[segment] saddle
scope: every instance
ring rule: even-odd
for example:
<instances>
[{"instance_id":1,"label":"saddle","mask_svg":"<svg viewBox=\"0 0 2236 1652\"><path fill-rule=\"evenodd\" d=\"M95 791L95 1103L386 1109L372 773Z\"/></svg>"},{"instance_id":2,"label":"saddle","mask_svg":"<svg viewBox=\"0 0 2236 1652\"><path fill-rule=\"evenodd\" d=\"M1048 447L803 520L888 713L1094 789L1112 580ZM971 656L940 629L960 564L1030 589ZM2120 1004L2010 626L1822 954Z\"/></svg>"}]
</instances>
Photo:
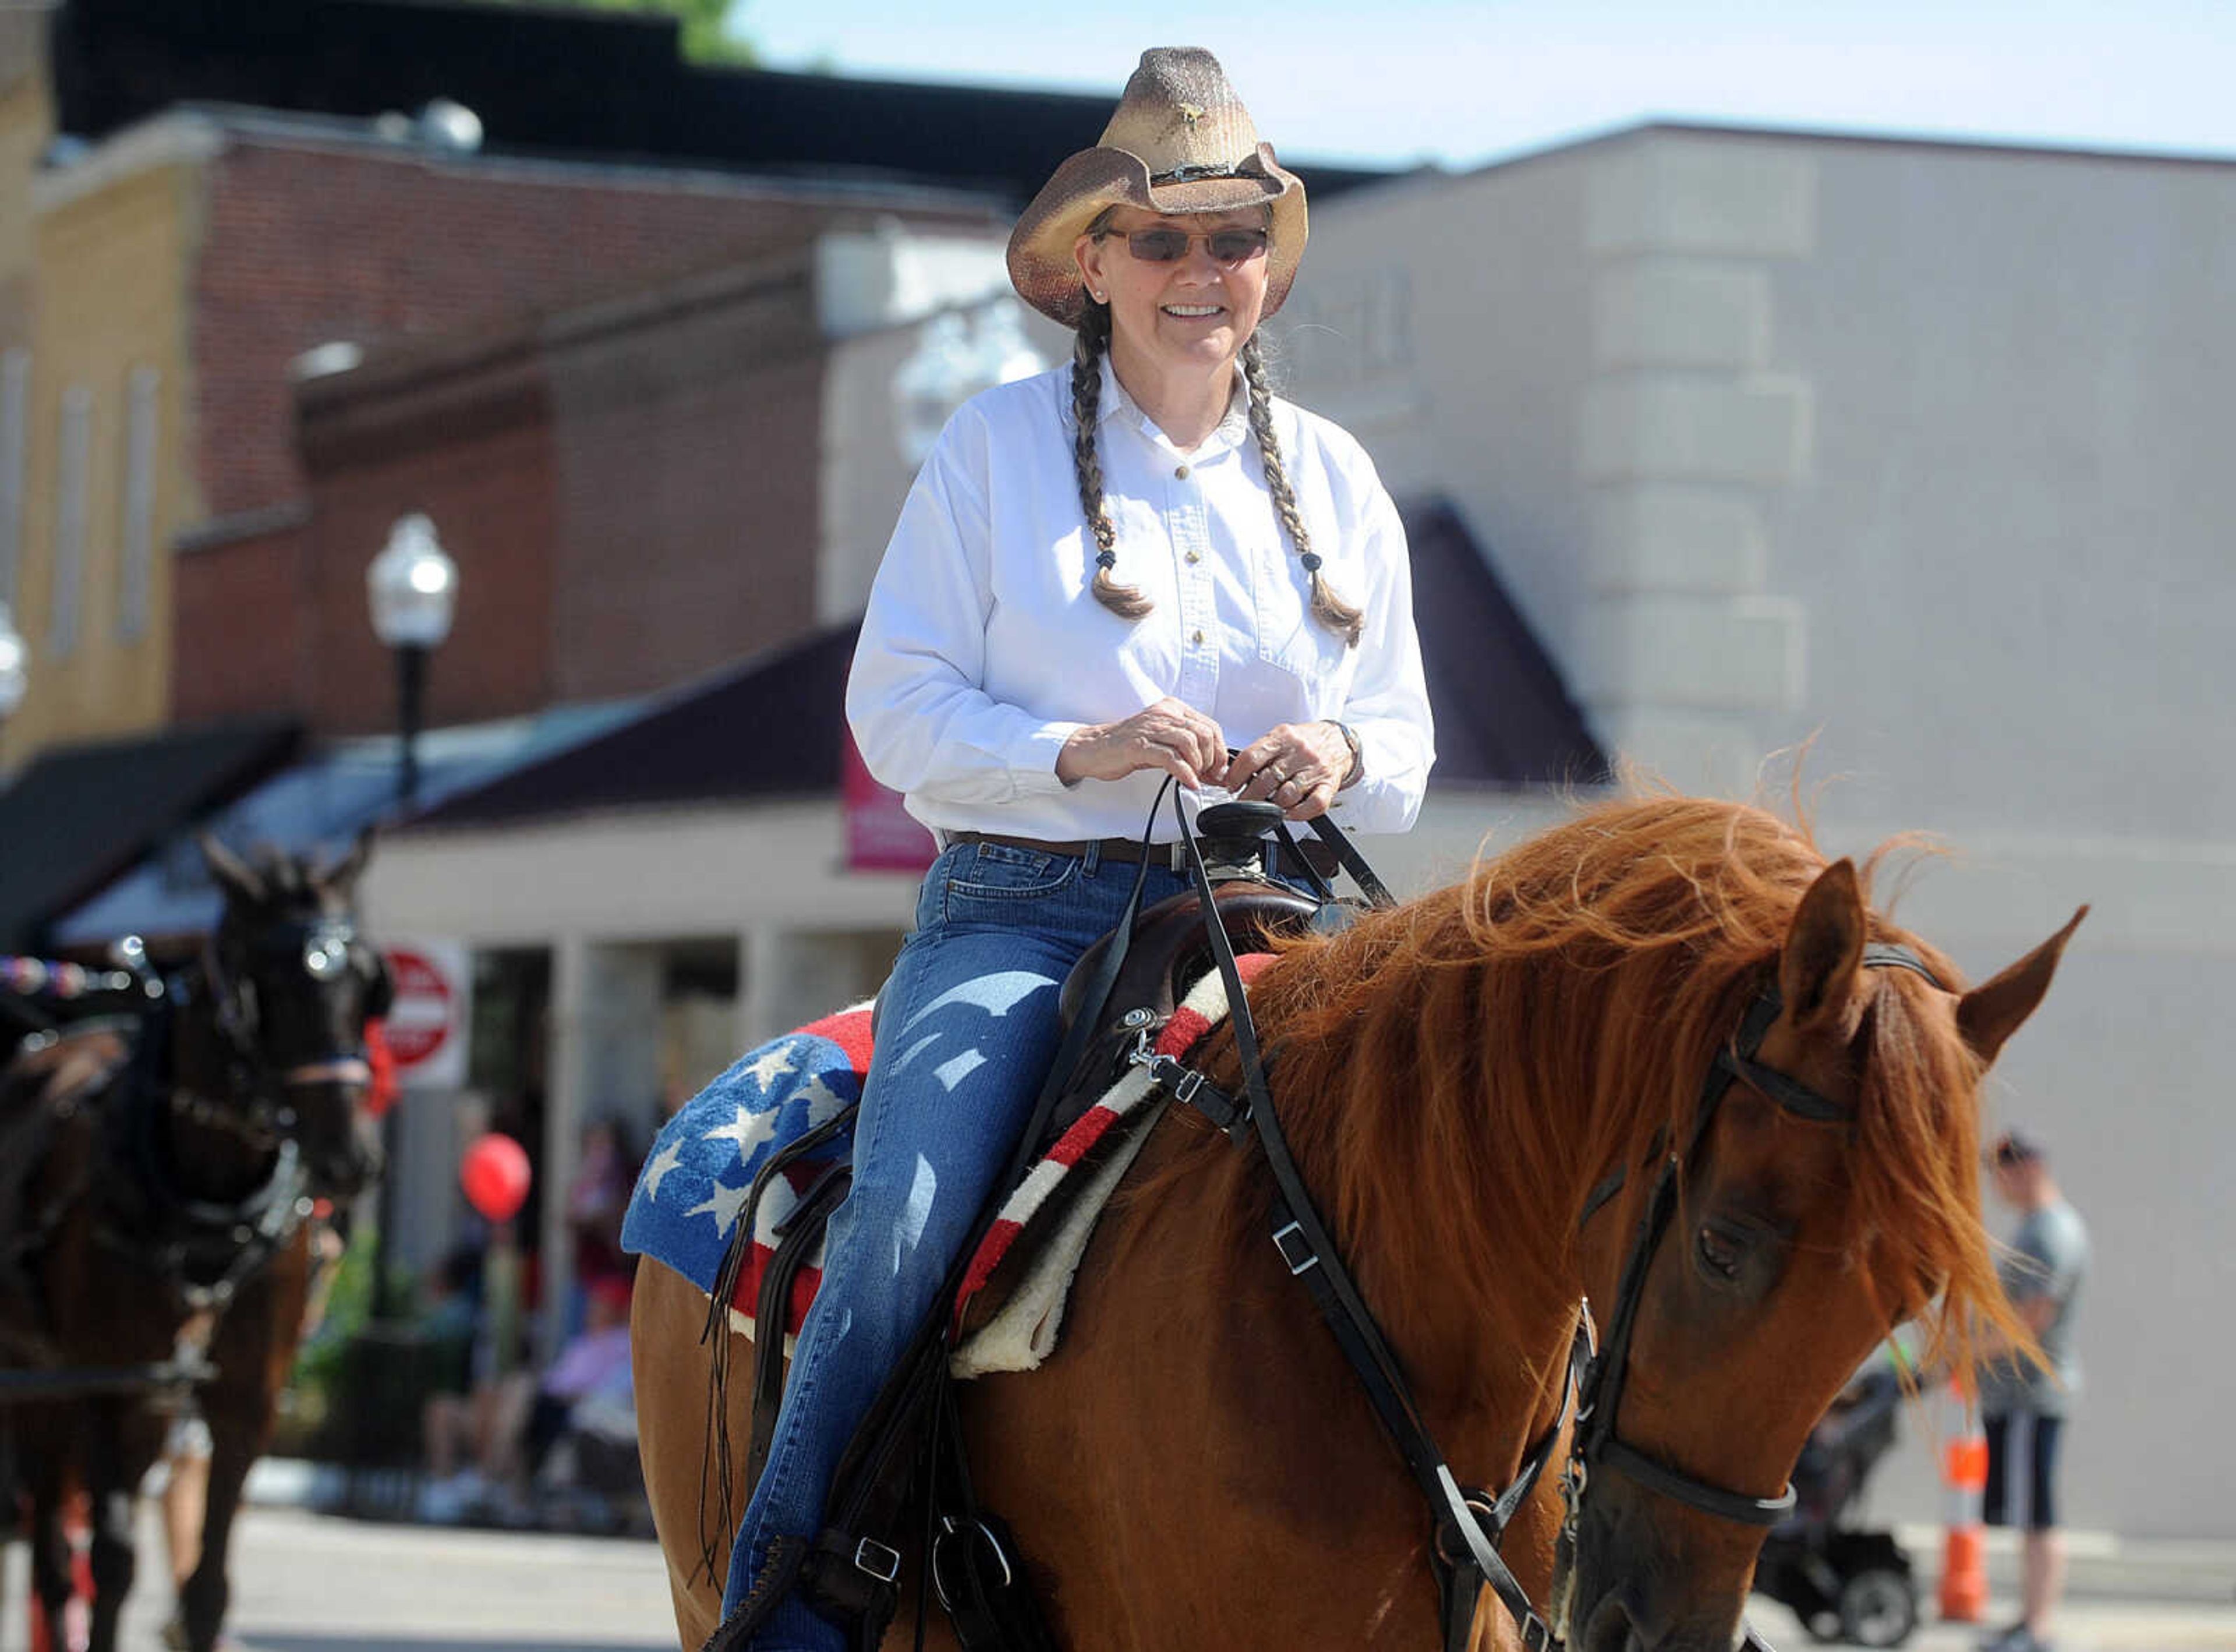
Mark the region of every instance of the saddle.
<instances>
[{"instance_id":1,"label":"saddle","mask_svg":"<svg viewBox=\"0 0 2236 1652\"><path fill-rule=\"evenodd\" d=\"M1033 1145L1036 1157L1061 1139L1105 1090L1145 1031L1152 1042L1170 1022L1191 986L1213 970L1212 951L1200 898L1192 892L1170 898L1142 914L1134 926L1118 972L1079 1059L1064 1080L1048 1122ZM1239 879L1215 886L1213 896L1219 920L1238 951L1266 951L1282 936L1302 932L1325 919L1325 905L1281 885ZM1065 1030L1070 1032L1116 938L1108 935L1080 959L1060 990L1059 1014Z\"/></svg>"}]
</instances>

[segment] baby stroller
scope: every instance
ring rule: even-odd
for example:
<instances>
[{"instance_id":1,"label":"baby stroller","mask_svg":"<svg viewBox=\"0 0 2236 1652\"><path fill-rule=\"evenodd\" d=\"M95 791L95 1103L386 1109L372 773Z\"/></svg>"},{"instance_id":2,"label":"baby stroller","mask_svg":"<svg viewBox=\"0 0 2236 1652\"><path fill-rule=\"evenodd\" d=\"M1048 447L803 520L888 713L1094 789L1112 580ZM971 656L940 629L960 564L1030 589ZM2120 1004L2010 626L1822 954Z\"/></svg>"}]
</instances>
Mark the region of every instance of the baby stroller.
<instances>
[{"instance_id":1,"label":"baby stroller","mask_svg":"<svg viewBox=\"0 0 2236 1652\"><path fill-rule=\"evenodd\" d=\"M1918 1593L1910 1557L1890 1532L1846 1528L1839 1519L1860 1495L1870 1472L1895 1441L1897 1413L1903 1398L1899 1379L1892 1368L1879 1365L1855 1380L1812 1432L1793 1471L1796 1510L1764 1541L1753 1588L1793 1609L1810 1634L1820 1641L1843 1641L1873 1648L1899 1647L1913 1634L1918 1617Z\"/></svg>"}]
</instances>

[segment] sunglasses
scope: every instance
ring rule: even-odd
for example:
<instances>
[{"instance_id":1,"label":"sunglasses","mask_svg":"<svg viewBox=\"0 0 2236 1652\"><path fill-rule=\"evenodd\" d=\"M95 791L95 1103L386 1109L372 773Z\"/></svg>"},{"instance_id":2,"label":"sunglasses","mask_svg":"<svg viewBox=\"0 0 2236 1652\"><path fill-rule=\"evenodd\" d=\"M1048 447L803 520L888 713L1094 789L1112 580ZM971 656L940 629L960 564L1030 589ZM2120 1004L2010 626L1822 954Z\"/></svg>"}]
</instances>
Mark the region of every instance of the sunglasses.
<instances>
[{"instance_id":1,"label":"sunglasses","mask_svg":"<svg viewBox=\"0 0 2236 1652\"><path fill-rule=\"evenodd\" d=\"M1262 227L1227 227L1200 234L1164 227L1126 232L1107 229L1095 233L1098 240L1121 234L1132 257L1145 263L1173 263L1185 258L1191 244L1201 240L1213 261L1229 269L1266 254L1270 243L1269 232Z\"/></svg>"}]
</instances>

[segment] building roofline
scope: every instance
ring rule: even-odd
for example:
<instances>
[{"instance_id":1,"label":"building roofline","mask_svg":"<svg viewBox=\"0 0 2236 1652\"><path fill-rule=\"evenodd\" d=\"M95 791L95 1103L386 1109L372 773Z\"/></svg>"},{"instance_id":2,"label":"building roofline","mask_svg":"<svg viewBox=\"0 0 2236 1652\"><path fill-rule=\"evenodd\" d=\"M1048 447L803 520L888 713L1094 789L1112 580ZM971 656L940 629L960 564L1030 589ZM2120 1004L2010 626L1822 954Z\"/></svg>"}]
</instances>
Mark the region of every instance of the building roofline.
<instances>
[{"instance_id":1,"label":"building roofline","mask_svg":"<svg viewBox=\"0 0 2236 1652\"><path fill-rule=\"evenodd\" d=\"M2236 151L2222 154L2108 145L2026 142L1989 136L1880 132L1832 127L1794 126L1653 115L1552 141L1457 172L1433 167L1418 173L1395 174L1390 183L1399 187L1428 177L1446 180L1475 176L1608 147L1647 136L1691 136L1754 142L1798 142L1848 148L1932 150L1963 154L2075 161L2103 161L2190 168L2236 168Z\"/></svg>"},{"instance_id":2,"label":"building roofline","mask_svg":"<svg viewBox=\"0 0 2236 1652\"><path fill-rule=\"evenodd\" d=\"M226 145L223 126L200 111L183 109L168 109L86 147L86 153L59 165L46 166L33 174L30 191L35 213L45 214L164 166L201 164L219 155Z\"/></svg>"},{"instance_id":3,"label":"building roofline","mask_svg":"<svg viewBox=\"0 0 2236 1652\"><path fill-rule=\"evenodd\" d=\"M89 144L87 154L35 175L32 196L37 211L48 212L162 165L205 163L230 148L241 146L337 155L474 174L489 180L566 188L637 188L679 194L990 215L995 210L994 191L895 176L793 171L705 158L668 160L657 155L616 155L601 158L497 147L461 151L384 135L377 117L363 118L270 110L223 103L190 102L174 106Z\"/></svg>"}]
</instances>

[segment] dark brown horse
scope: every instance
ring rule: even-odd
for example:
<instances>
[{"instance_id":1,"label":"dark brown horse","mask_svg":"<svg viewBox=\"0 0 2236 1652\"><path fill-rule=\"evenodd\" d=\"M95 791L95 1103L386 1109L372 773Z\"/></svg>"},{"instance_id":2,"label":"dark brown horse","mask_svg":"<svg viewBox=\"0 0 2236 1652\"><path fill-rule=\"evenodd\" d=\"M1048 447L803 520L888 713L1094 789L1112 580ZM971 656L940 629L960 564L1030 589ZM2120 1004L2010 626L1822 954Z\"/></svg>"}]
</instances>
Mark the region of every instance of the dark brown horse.
<instances>
[{"instance_id":1,"label":"dark brown horse","mask_svg":"<svg viewBox=\"0 0 2236 1652\"><path fill-rule=\"evenodd\" d=\"M1463 884L1287 948L1250 994L1295 1157L1462 1483L1507 1484L1532 1440L1559 1417L1569 1338L1586 1296L1607 1316L1642 1214L1671 1161L1675 1215L1641 1276L1617 1430L1628 1451L1739 1499L1775 1498L1814 1419L1876 1342L1903 1320L1924 1315L1961 1364L1981 1315L2010 1330L1977 1200L1978 1086L1995 1054L2044 993L2071 926L1989 983L1965 991L1952 964L1867 906L1868 878L1766 813L1723 803L1661 799L1603 806L1476 869ZM1179 1109L1159 1125L1082 1267L1061 1349L1041 1371L966 1384L963 1401L983 1498L1020 1534L1062 1643L1080 1652L1162 1652L1189 1645L1333 1651L1440 1645L1428 1516L1346 1362L1266 1234L1268 1168ZM1563 1566L1571 1644L1585 1652L1722 1652L1732 1645L1763 1530L1605 1467L1591 1473ZM714 1628L729 1533L704 1531L703 1474L728 1475L740 1509L748 1385L732 1385L729 1461L707 1464L706 1297L682 1276L648 1260L636 1294L638 1405L646 1473L686 1649ZM1561 1476L1548 1474L1506 1536L1506 1557L1542 1610L1553 1593ZM1773 988L1779 1001L1737 1079L1707 1111L1703 1078ZM1511 1645L1514 1629L1495 1603L1476 1615L1475 1645ZM1869 966L1866 944L1905 945L1925 971ZM1240 1087L1230 1043L1205 1063L1229 1094ZM1805 1085L1823 1118L1780 1103Z\"/></svg>"},{"instance_id":2,"label":"dark brown horse","mask_svg":"<svg viewBox=\"0 0 2236 1652\"><path fill-rule=\"evenodd\" d=\"M34 1039L0 1073L0 1130L9 1140L7 1221L0 1226L0 1359L18 1373L48 1371L67 1389L74 1372L138 1370L199 1353L216 1372L195 1397L213 1445L201 1557L179 1603L187 1646L201 1652L215 1646L227 1602L227 1550L247 1471L265 1445L302 1323L309 1285L311 1214L317 1199L346 1200L379 1170L357 1122L369 1075L364 1056L365 1021L382 1009L385 966L356 934L351 911L370 839L325 872L292 857L265 855L252 867L207 840L204 853L225 897L222 917L206 951L137 1027L98 1024ZM169 1420L161 1399L143 1392L89 1392L0 1409L30 1506L33 1589L55 1646L72 1586L61 1517L67 1493L82 1488L92 1504L92 1652L109 1652L135 1570L132 1517L137 1485L161 1452Z\"/></svg>"}]
</instances>

